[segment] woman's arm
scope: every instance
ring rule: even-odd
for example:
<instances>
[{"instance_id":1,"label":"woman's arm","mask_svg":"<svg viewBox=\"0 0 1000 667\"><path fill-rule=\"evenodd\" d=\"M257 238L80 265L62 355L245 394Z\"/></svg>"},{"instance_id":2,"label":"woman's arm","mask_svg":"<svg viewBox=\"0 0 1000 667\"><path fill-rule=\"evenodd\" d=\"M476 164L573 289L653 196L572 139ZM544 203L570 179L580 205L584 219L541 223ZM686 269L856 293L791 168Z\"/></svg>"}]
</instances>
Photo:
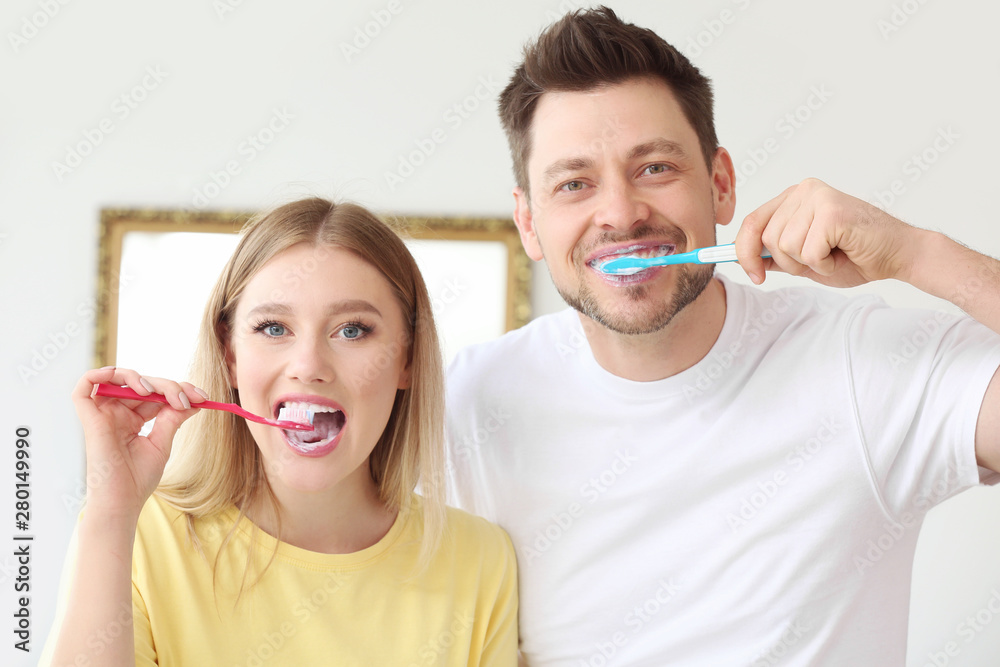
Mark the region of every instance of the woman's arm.
<instances>
[{"instance_id":1,"label":"woman's arm","mask_svg":"<svg viewBox=\"0 0 1000 667\"><path fill-rule=\"evenodd\" d=\"M110 367L90 371L81 378L73 392L73 401L84 430L87 464L87 502L77 530L77 547L65 615L61 622L51 664L56 666L88 664L115 667L135 664L131 619L132 601L131 568L132 550L138 518L144 504L159 482L168 458L173 437L181 423L197 411L190 406L204 400L204 394L191 385L154 378L144 378L134 371ZM143 395L158 391L170 400L170 406L146 402L92 397L93 386L99 383L126 385ZM139 436L143 424L155 417L156 421L148 436ZM123 617L129 619L128 631L120 632Z\"/></svg>"}]
</instances>

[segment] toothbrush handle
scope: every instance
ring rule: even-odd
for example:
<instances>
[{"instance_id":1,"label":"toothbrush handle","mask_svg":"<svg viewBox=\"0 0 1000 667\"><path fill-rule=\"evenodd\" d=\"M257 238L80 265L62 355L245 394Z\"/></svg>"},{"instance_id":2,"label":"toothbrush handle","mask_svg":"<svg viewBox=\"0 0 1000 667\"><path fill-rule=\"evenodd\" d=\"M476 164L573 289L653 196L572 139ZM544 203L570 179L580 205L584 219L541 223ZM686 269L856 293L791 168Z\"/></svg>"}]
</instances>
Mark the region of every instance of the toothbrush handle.
<instances>
[{"instance_id":1,"label":"toothbrush handle","mask_svg":"<svg viewBox=\"0 0 1000 667\"><path fill-rule=\"evenodd\" d=\"M93 395L98 396L170 404L163 394L155 393L145 396L139 394L130 388L102 383L97 385ZM224 403L209 400L205 400L193 407L221 410L229 412L260 423L269 423L266 419L253 414L234 404Z\"/></svg>"},{"instance_id":2,"label":"toothbrush handle","mask_svg":"<svg viewBox=\"0 0 1000 667\"><path fill-rule=\"evenodd\" d=\"M738 260L735 248L735 244L725 244L703 248L697 252L698 263L704 264L733 262ZM771 257L771 253L765 249L761 254L762 259Z\"/></svg>"}]
</instances>

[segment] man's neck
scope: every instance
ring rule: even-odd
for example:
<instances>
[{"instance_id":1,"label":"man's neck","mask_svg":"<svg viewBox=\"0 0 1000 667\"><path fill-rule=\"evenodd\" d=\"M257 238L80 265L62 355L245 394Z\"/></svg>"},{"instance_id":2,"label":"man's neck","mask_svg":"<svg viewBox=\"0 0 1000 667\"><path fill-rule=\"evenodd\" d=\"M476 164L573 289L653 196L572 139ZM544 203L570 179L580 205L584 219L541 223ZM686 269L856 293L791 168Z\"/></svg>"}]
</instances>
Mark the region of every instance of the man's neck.
<instances>
[{"instance_id":1,"label":"man's neck","mask_svg":"<svg viewBox=\"0 0 1000 667\"><path fill-rule=\"evenodd\" d=\"M726 316L726 291L720 280L713 279L699 297L675 316L665 328L655 333L643 335L626 335L615 333L580 313L581 323L596 361L607 371L622 378L642 382L664 379L690 368L707 355L720 335Z\"/></svg>"}]
</instances>

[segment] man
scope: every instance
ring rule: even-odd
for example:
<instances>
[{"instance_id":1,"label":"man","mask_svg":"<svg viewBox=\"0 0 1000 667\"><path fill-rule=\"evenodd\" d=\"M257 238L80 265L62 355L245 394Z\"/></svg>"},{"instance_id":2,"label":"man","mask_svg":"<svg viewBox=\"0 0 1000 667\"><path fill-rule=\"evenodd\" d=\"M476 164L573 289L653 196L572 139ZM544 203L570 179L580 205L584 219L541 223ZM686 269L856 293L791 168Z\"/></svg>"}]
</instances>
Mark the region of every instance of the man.
<instances>
[{"instance_id":1,"label":"man","mask_svg":"<svg viewBox=\"0 0 1000 667\"><path fill-rule=\"evenodd\" d=\"M781 270L836 287L894 278L956 303L972 317L888 309L878 298L850 299L815 286L766 292L713 276L712 266L661 267L625 277L603 275L598 266L615 255L657 256L714 245L715 226L730 223L735 209L733 162L714 136L710 84L689 61L652 32L621 22L609 8L566 15L530 46L499 102L517 179L514 218L529 257L544 261L569 309L460 354L450 370L448 427L453 501L498 522L512 537L519 560L521 654L529 665L904 665L911 567L919 528L927 509L1000 471L1000 264L931 231L919 230L813 179L791 188L744 219L736 241L741 266L758 285L768 270Z\"/></svg>"}]
</instances>

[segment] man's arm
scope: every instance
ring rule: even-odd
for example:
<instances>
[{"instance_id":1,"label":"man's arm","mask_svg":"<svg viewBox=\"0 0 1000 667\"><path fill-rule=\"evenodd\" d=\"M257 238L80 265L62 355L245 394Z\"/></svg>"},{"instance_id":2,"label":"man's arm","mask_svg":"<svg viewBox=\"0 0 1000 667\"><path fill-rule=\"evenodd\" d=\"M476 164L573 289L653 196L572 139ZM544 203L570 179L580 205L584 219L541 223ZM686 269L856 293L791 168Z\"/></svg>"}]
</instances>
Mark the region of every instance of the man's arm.
<instances>
[{"instance_id":1,"label":"man's arm","mask_svg":"<svg viewBox=\"0 0 1000 667\"><path fill-rule=\"evenodd\" d=\"M788 189L747 216L735 240L741 265L755 284L763 283L766 270L779 270L834 287L851 287L875 280L894 279L906 282L929 294L952 302L981 323L1000 334L1000 262L970 249L939 233L912 227L868 203L840 192L815 179L809 179ZM979 464L1000 473L1000 372L999 368L986 392L977 423L975 447ZM771 253L772 259L763 259L759 256L765 246Z\"/></svg>"}]
</instances>

